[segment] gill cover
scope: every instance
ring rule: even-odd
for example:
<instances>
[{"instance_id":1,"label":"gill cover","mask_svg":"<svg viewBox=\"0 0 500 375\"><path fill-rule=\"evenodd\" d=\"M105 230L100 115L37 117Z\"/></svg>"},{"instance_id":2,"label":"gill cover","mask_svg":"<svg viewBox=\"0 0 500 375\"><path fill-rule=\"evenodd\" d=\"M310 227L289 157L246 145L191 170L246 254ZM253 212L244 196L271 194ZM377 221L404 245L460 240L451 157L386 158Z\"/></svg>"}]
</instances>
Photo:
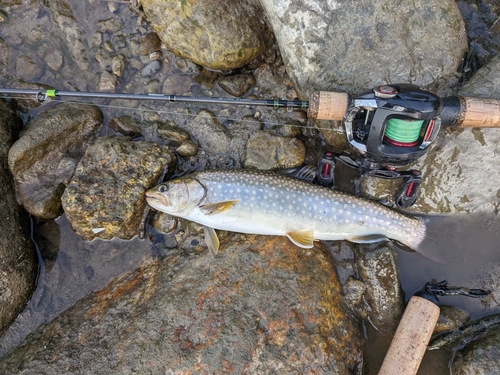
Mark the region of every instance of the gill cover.
<instances>
[{"instance_id":1,"label":"gill cover","mask_svg":"<svg viewBox=\"0 0 500 375\"><path fill-rule=\"evenodd\" d=\"M156 197L159 201L161 208L155 207L165 212L174 214L187 213L199 205L206 195L206 188L197 180L193 178L177 179L161 184L154 188Z\"/></svg>"}]
</instances>

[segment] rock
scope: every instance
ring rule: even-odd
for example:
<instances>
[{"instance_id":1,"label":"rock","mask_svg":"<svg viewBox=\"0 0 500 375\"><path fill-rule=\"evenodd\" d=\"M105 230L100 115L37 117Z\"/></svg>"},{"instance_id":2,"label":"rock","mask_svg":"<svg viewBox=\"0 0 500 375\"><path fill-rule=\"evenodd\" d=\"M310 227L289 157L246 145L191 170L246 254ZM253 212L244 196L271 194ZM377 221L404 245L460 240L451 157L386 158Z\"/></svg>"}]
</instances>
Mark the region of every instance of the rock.
<instances>
[{"instance_id":1,"label":"rock","mask_svg":"<svg viewBox=\"0 0 500 375\"><path fill-rule=\"evenodd\" d=\"M23 53L16 61L15 67L16 71L16 75L28 81L35 81L43 76L44 70L41 65L36 63L29 55Z\"/></svg>"},{"instance_id":2,"label":"rock","mask_svg":"<svg viewBox=\"0 0 500 375\"><path fill-rule=\"evenodd\" d=\"M192 82L191 76L184 75L182 76L176 75L167 77L163 83L162 88L162 93L166 95L183 95L189 92L189 88Z\"/></svg>"},{"instance_id":3,"label":"rock","mask_svg":"<svg viewBox=\"0 0 500 375\"><path fill-rule=\"evenodd\" d=\"M370 322L378 330L391 337L396 329L403 311L404 304L402 292L399 282L399 274L396 254L393 249L392 243L388 241L378 243L361 245L351 245L356 255L356 262L360 278L366 286L363 299L364 303L360 307L360 315L368 318Z\"/></svg>"},{"instance_id":4,"label":"rock","mask_svg":"<svg viewBox=\"0 0 500 375\"><path fill-rule=\"evenodd\" d=\"M262 54L267 47L267 42L269 31L266 25L262 20L262 8L258 2L250 0L241 0L225 3L214 0L206 1L190 0L182 2L170 2L155 0L140 0L146 16L152 24L164 44L174 53L210 69L223 70L235 69L244 66Z\"/></svg>"},{"instance_id":5,"label":"rock","mask_svg":"<svg viewBox=\"0 0 500 375\"><path fill-rule=\"evenodd\" d=\"M325 373L338 374L359 373L361 369L362 344L358 327L347 309L331 264L318 246L310 250L298 249L283 237L246 236L231 234L222 243L221 253L213 260L206 250L200 255L185 256L177 252L165 259L116 279L101 291L90 294L49 323L39 328L26 344L10 352L0 360L0 372L21 374L97 372L116 373L143 372L164 373L194 373L199 371L218 374L239 373Z\"/></svg>"},{"instance_id":6,"label":"rock","mask_svg":"<svg viewBox=\"0 0 500 375\"><path fill-rule=\"evenodd\" d=\"M438 320L434 329L434 334L440 333L446 331L456 329L466 323L470 320L470 316L465 312L452 305L440 305L440 315Z\"/></svg>"},{"instance_id":7,"label":"rock","mask_svg":"<svg viewBox=\"0 0 500 375\"><path fill-rule=\"evenodd\" d=\"M139 50L142 55L148 55L152 53L153 52L157 52L161 50L161 41L157 34L153 32L151 32L141 37Z\"/></svg>"},{"instance_id":8,"label":"rock","mask_svg":"<svg viewBox=\"0 0 500 375\"><path fill-rule=\"evenodd\" d=\"M7 72L10 61L11 56L11 52L10 48L8 44L4 39L0 38L0 74L4 75Z\"/></svg>"},{"instance_id":9,"label":"rock","mask_svg":"<svg viewBox=\"0 0 500 375\"><path fill-rule=\"evenodd\" d=\"M246 146L245 167L252 167L264 170L295 167L303 164L305 159L306 151L302 142L295 138L290 138L271 135L264 131L258 131L249 138Z\"/></svg>"},{"instance_id":10,"label":"rock","mask_svg":"<svg viewBox=\"0 0 500 375\"><path fill-rule=\"evenodd\" d=\"M223 124L218 121L216 116L211 112L207 110L201 110L192 121L188 124L187 129L203 150L210 154L215 155L227 154L231 152L231 135L228 129Z\"/></svg>"},{"instance_id":11,"label":"rock","mask_svg":"<svg viewBox=\"0 0 500 375\"><path fill-rule=\"evenodd\" d=\"M119 81L117 76L114 74L107 71L102 71L104 72L101 72L97 86L97 90L100 92L108 92L112 93L115 92L116 86L118 86Z\"/></svg>"},{"instance_id":12,"label":"rock","mask_svg":"<svg viewBox=\"0 0 500 375\"><path fill-rule=\"evenodd\" d=\"M52 51L45 56L44 60L49 68L57 72L58 71L62 68L63 62L64 61L62 53L57 49L53 49Z\"/></svg>"},{"instance_id":13,"label":"rock","mask_svg":"<svg viewBox=\"0 0 500 375\"><path fill-rule=\"evenodd\" d=\"M275 33L286 68L303 99L308 98L310 93L317 90L343 91L356 94L382 83L414 83L437 90L447 88L456 78L456 71L467 48L467 42L463 19L454 0L435 0L417 3L409 2L403 4L393 0L380 4L367 0L351 3L315 0L306 2L297 1L261 0L262 5Z\"/></svg>"},{"instance_id":14,"label":"rock","mask_svg":"<svg viewBox=\"0 0 500 375\"><path fill-rule=\"evenodd\" d=\"M215 87L215 83L219 75L217 72L213 71L203 68L199 74L193 77L193 80L201 85L206 88L213 88Z\"/></svg>"},{"instance_id":15,"label":"rock","mask_svg":"<svg viewBox=\"0 0 500 375\"><path fill-rule=\"evenodd\" d=\"M30 222L27 214L18 204L16 200L13 180L8 170L7 163L7 157L9 149L22 126L22 122L9 107L5 100L0 100L0 192L2 199L0 199L0 230L4 235L0 237L0 261L2 265L0 273L0 336L4 334L7 328L23 310L30 299L35 287L38 268L34 244L30 238Z\"/></svg>"},{"instance_id":16,"label":"rock","mask_svg":"<svg viewBox=\"0 0 500 375\"><path fill-rule=\"evenodd\" d=\"M461 87L459 95L480 98L491 98L500 99L500 90L497 85L500 81L500 80L496 75L500 70L500 55L497 55L491 59L489 63L478 70L466 84Z\"/></svg>"},{"instance_id":17,"label":"rock","mask_svg":"<svg viewBox=\"0 0 500 375\"><path fill-rule=\"evenodd\" d=\"M175 150L177 154L183 157L190 157L196 155L198 151L198 147L197 146L191 139L185 141L180 145Z\"/></svg>"},{"instance_id":18,"label":"rock","mask_svg":"<svg viewBox=\"0 0 500 375\"><path fill-rule=\"evenodd\" d=\"M156 122L156 128L158 135L163 142L168 145L175 146L180 146L184 142L190 139L189 133L185 130L181 128L176 125L171 121L165 122Z\"/></svg>"},{"instance_id":19,"label":"rock","mask_svg":"<svg viewBox=\"0 0 500 375\"><path fill-rule=\"evenodd\" d=\"M465 348L458 351L455 355L450 371L455 375L487 375L500 373L500 327L493 328L479 340L474 341L468 344Z\"/></svg>"},{"instance_id":20,"label":"rock","mask_svg":"<svg viewBox=\"0 0 500 375\"><path fill-rule=\"evenodd\" d=\"M126 58L123 54L119 54L115 56L114 56L111 61L111 67L112 71L117 77L121 77L124 68L126 63Z\"/></svg>"},{"instance_id":21,"label":"rock","mask_svg":"<svg viewBox=\"0 0 500 375\"><path fill-rule=\"evenodd\" d=\"M141 71L141 76L144 77L150 77L155 75L160 71L162 66L160 61L156 60L154 60L147 64Z\"/></svg>"},{"instance_id":22,"label":"rock","mask_svg":"<svg viewBox=\"0 0 500 375\"><path fill-rule=\"evenodd\" d=\"M237 97L241 97L255 85L255 79L252 75L248 74L237 74L239 75L227 76L219 80L219 84L222 89L231 95Z\"/></svg>"},{"instance_id":23,"label":"rock","mask_svg":"<svg viewBox=\"0 0 500 375\"><path fill-rule=\"evenodd\" d=\"M116 237L124 239L130 239L141 232L143 225L143 214L147 204L144 198L144 191L161 181L169 169L174 167L176 160L172 152L164 147L148 141L141 141L135 142L126 137L113 137L107 136L98 139L87 151L79 163L74 176L68 185L62 197L62 204L67 218L71 224L74 231L86 240L91 240L97 237L105 239Z\"/></svg>"},{"instance_id":24,"label":"rock","mask_svg":"<svg viewBox=\"0 0 500 375\"><path fill-rule=\"evenodd\" d=\"M113 118L109 121L108 126L114 131L123 135L132 137L133 138L138 137L142 135L142 129L138 121L129 116L122 116L118 118Z\"/></svg>"},{"instance_id":25,"label":"rock","mask_svg":"<svg viewBox=\"0 0 500 375\"><path fill-rule=\"evenodd\" d=\"M95 140L103 120L102 111L96 106L69 102L57 104L47 109L30 121L28 129L21 138L14 143L9 152L9 167L14 177L16 188L20 202L32 215L46 219L54 219L62 213L61 203L60 199L66 185L72 177L78 162L88 145Z\"/></svg>"},{"instance_id":26,"label":"rock","mask_svg":"<svg viewBox=\"0 0 500 375\"><path fill-rule=\"evenodd\" d=\"M50 1L48 4L52 18L63 34L66 42L66 46L70 52L77 65L83 71L88 71L90 66L87 55L88 46L85 41L84 35L80 29L76 18L67 0L61 0L59 1Z\"/></svg>"}]
</instances>

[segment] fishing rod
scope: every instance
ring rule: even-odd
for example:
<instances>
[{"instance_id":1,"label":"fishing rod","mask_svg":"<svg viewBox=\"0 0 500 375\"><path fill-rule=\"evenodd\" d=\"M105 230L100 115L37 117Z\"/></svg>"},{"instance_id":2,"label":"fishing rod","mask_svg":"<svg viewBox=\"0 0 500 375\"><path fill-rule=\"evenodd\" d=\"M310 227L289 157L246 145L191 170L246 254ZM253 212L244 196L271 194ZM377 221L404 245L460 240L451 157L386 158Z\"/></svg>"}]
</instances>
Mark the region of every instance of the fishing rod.
<instances>
[{"instance_id":1,"label":"fishing rod","mask_svg":"<svg viewBox=\"0 0 500 375\"><path fill-rule=\"evenodd\" d=\"M325 182L332 182L334 162L337 160L359 170L362 176L369 176L390 179L403 179L402 185L396 196L396 203L401 207L408 207L416 201L417 191L421 181L420 171L414 170L399 172L396 168L408 165L426 153L430 145L435 139L441 127L500 127L500 101L456 96L441 98L433 93L411 84L388 84L378 86L356 97L340 92L315 91L310 96L308 101L291 100L223 98L153 94L138 94L64 91L59 90L13 89L0 88L0 94L34 95L40 103L49 98L68 97L145 100L175 102L263 106L275 108L307 109L307 118L315 120L333 120L342 121L346 139L350 146L360 154L359 158L353 159L347 154L325 156L320 162L318 170L318 179Z\"/></svg>"}]
</instances>

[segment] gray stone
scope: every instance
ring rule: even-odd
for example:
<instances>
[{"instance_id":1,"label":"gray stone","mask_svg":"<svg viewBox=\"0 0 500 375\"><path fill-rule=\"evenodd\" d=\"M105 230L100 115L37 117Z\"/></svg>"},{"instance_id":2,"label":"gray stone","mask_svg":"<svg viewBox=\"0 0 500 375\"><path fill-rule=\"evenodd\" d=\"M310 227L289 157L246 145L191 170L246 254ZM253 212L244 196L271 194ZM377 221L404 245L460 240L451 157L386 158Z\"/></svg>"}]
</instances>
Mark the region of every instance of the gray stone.
<instances>
[{"instance_id":1,"label":"gray stone","mask_svg":"<svg viewBox=\"0 0 500 375\"><path fill-rule=\"evenodd\" d=\"M360 306L359 313L370 321L375 327L380 332L389 337L394 333L396 329L403 311L404 304L402 292L399 281L399 274L396 255L391 242L386 241L380 243L361 245L352 245L356 255L356 262L360 278L366 286L364 294L364 300L366 304Z\"/></svg>"},{"instance_id":2,"label":"gray stone","mask_svg":"<svg viewBox=\"0 0 500 375\"><path fill-rule=\"evenodd\" d=\"M123 135L132 137L133 138L138 137L142 135L142 129L138 121L133 118L129 116L122 116L118 118L113 118L109 121L108 126L114 131Z\"/></svg>"},{"instance_id":3,"label":"gray stone","mask_svg":"<svg viewBox=\"0 0 500 375\"><path fill-rule=\"evenodd\" d=\"M43 67L35 62L29 55L23 53L16 61L15 67L16 71L16 75L23 78L27 81L35 81L43 75L44 71Z\"/></svg>"},{"instance_id":4,"label":"gray stone","mask_svg":"<svg viewBox=\"0 0 500 375\"><path fill-rule=\"evenodd\" d=\"M156 60L154 60L147 64L141 71L141 76L144 77L150 77L156 75L161 69L162 65L160 61Z\"/></svg>"},{"instance_id":5,"label":"gray stone","mask_svg":"<svg viewBox=\"0 0 500 375\"><path fill-rule=\"evenodd\" d=\"M205 67L218 70L225 70L238 68L247 64L262 54L266 49L269 32L266 25L262 20L262 9L258 1L248 0L240 0L227 3L213 0L200 2L196 0L181 2L169 2L154 0L140 0L146 16L153 25L160 38L172 52Z\"/></svg>"},{"instance_id":6,"label":"gray stone","mask_svg":"<svg viewBox=\"0 0 500 375\"><path fill-rule=\"evenodd\" d=\"M175 150L178 155L185 157L190 157L196 155L198 151L198 147L197 146L192 140L189 139L185 141L180 145Z\"/></svg>"},{"instance_id":7,"label":"gray stone","mask_svg":"<svg viewBox=\"0 0 500 375\"><path fill-rule=\"evenodd\" d=\"M112 71L116 76L121 77L124 68L126 63L126 58L123 54L119 54L115 56L114 56L111 61L111 67Z\"/></svg>"},{"instance_id":8,"label":"gray stone","mask_svg":"<svg viewBox=\"0 0 500 375\"><path fill-rule=\"evenodd\" d=\"M14 183L7 167L7 159L8 151L23 124L4 100L0 100L0 197L0 232L4 234L0 238L0 262L2 266L0 272L0 335L3 335L6 330L24 308L30 299L35 287L35 282L38 270L34 245L30 238L29 228L30 224L28 216L16 201Z\"/></svg>"},{"instance_id":9,"label":"gray stone","mask_svg":"<svg viewBox=\"0 0 500 375\"><path fill-rule=\"evenodd\" d=\"M369 0L346 2L313 0L305 2L296 0L261 0L278 41L285 65L303 99L307 98L312 90L344 91L355 94L382 83L410 82L437 90L447 88L456 77L456 71L467 48L467 41L462 17L454 0L435 0L416 3L391 0L382 4Z\"/></svg>"},{"instance_id":10,"label":"gray stone","mask_svg":"<svg viewBox=\"0 0 500 375\"><path fill-rule=\"evenodd\" d=\"M476 340L468 344L465 348L460 350L455 354L453 364L452 362L451 370L454 375L487 375L500 373L500 327L497 326L488 331L487 335L482 335L481 340Z\"/></svg>"},{"instance_id":11,"label":"gray stone","mask_svg":"<svg viewBox=\"0 0 500 375\"><path fill-rule=\"evenodd\" d=\"M305 147L301 141L295 138L274 136L264 131L258 131L249 138L246 146L245 167L251 167L263 170L267 170L300 166L304 163L306 152Z\"/></svg>"},{"instance_id":12,"label":"gray stone","mask_svg":"<svg viewBox=\"0 0 500 375\"><path fill-rule=\"evenodd\" d=\"M157 34L153 32L154 33L149 33L141 37L139 50L142 55L148 55L152 53L152 52L156 52L161 50L161 41Z\"/></svg>"},{"instance_id":13,"label":"gray stone","mask_svg":"<svg viewBox=\"0 0 500 375\"><path fill-rule=\"evenodd\" d=\"M126 137L112 137L106 136L98 139L92 146L88 148L84 156L80 161L74 175L63 194L62 199L62 205L67 218L71 224L74 231L87 241L96 238L110 239L114 237L125 239L130 239L141 232L144 226L143 217L147 204L144 198L144 192L149 188L159 183L168 171L175 166L176 160L172 152L165 147L148 141L141 141L135 142Z\"/></svg>"},{"instance_id":14,"label":"gray stone","mask_svg":"<svg viewBox=\"0 0 500 375\"><path fill-rule=\"evenodd\" d=\"M52 373L106 373L111 374L136 373L194 373L199 371L216 374L243 373L301 373L336 374L361 373L362 342L357 325L341 296L340 286L330 263L319 246L306 250L296 248L284 237L245 236L232 234L224 238L219 255L213 260L207 250L187 256L178 251L161 261L142 267L127 275L116 279L105 288L82 299L51 322L39 328L25 345L13 350L0 361L0 373L37 374Z\"/></svg>"},{"instance_id":15,"label":"gray stone","mask_svg":"<svg viewBox=\"0 0 500 375\"><path fill-rule=\"evenodd\" d=\"M227 76L222 78L218 82L222 89L231 95L237 97L241 97L255 85L255 79L252 75L248 74L237 74L239 75Z\"/></svg>"},{"instance_id":16,"label":"gray stone","mask_svg":"<svg viewBox=\"0 0 500 375\"><path fill-rule=\"evenodd\" d=\"M61 103L47 109L30 121L28 129L21 138L14 143L9 152L9 167L14 177L20 202L28 211L35 216L47 219L54 219L62 213L60 198L66 185L71 178L78 162L88 145L95 140L103 120L102 113L98 107L91 105L72 103Z\"/></svg>"},{"instance_id":17,"label":"gray stone","mask_svg":"<svg viewBox=\"0 0 500 375\"><path fill-rule=\"evenodd\" d=\"M114 74L107 71L102 71L104 72L101 72L97 86L98 91L103 92L115 92L116 86L117 86L119 82L118 77Z\"/></svg>"},{"instance_id":18,"label":"gray stone","mask_svg":"<svg viewBox=\"0 0 500 375\"><path fill-rule=\"evenodd\" d=\"M88 47L85 40L84 35L78 24L77 20L67 0L62 0L58 1L49 1L49 7L52 18L63 34L68 48L74 60L80 69L84 71L88 71L90 66L87 54Z\"/></svg>"}]
</instances>

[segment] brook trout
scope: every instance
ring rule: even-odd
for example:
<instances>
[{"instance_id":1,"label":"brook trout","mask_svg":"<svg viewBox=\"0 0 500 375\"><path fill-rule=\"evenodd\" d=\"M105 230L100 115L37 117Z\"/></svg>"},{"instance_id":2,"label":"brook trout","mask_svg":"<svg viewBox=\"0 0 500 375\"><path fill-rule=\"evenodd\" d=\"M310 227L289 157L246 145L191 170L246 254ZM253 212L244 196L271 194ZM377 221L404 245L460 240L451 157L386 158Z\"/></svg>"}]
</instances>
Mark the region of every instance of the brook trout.
<instances>
[{"instance_id":1,"label":"brook trout","mask_svg":"<svg viewBox=\"0 0 500 375\"><path fill-rule=\"evenodd\" d=\"M251 234L287 236L295 245L304 248L312 248L314 240L346 240L358 243L372 242L388 238L399 242L415 250L425 237L426 228L422 219L398 213L378 203L276 173L251 170L213 170L195 173L163 183L147 191L146 198L149 205L160 211L204 225L207 245L212 253L218 252L219 242L214 229Z\"/></svg>"}]
</instances>

